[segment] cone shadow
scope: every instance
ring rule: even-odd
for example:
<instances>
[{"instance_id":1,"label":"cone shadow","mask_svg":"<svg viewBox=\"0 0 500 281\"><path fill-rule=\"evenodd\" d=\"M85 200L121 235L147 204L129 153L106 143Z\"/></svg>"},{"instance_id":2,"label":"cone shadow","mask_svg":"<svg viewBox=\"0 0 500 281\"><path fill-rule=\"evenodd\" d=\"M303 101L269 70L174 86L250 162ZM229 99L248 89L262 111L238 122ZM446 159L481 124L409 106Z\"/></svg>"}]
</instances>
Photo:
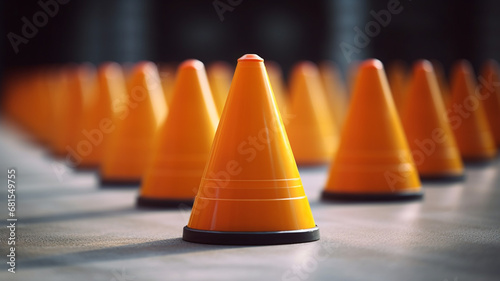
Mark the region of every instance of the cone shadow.
<instances>
[{"instance_id":1,"label":"cone shadow","mask_svg":"<svg viewBox=\"0 0 500 281\"><path fill-rule=\"evenodd\" d=\"M48 223L64 221L72 221L80 219L100 218L105 217L119 216L131 214L137 212L137 209L131 207L122 208L111 210L98 211L90 212L68 213L46 216L39 217L25 218L22 219L22 224L44 223Z\"/></svg>"},{"instance_id":2,"label":"cone shadow","mask_svg":"<svg viewBox=\"0 0 500 281\"><path fill-rule=\"evenodd\" d=\"M141 258L165 256L179 254L193 253L214 250L218 250L243 247L244 246L223 246L191 243L183 241L181 238L169 238L169 239L119 246L87 251L82 251L74 253L31 259L23 261L23 268L32 268L81 265L85 263L93 263Z\"/></svg>"}]
</instances>

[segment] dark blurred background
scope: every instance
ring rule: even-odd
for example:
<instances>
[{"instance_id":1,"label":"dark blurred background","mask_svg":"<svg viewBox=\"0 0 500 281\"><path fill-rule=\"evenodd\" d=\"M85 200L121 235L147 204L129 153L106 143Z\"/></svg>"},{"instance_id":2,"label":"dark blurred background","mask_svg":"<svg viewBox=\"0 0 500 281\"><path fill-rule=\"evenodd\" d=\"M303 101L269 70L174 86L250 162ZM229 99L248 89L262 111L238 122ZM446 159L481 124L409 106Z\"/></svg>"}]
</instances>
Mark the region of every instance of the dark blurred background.
<instances>
[{"instance_id":1,"label":"dark blurred background","mask_svg":"<svg viewBox=\"0 0 500 281\"><path fill-rule=\"evenodd\" d=\"M1 15L0 30L3 39L0 48L0 71L2 75L20 66L86 61L98 64L104 61L131 62L142 60L151 60L157 62L177 62L189 58L197 58L206 63L216 60L225 60L234 64L237 58L246 53L257 53L265 59L279 61L286 73L294 62L304 59L315 61L331 59L337 62L344 71L351 60L375 57L385 62L400 58L408 63L420 58L437 59L448 69L454 60L462 58L470 60L476 68L487 58L500 59L500 1L490 0L479 1L385 0L291 1L219 0L196 1L126 0L50 0L28 1L0 0ZM395 5L399 11L384 24L368 24L376 21L372 14L388 9L388 5ZM356 27L363 31L369 25L373 36L367 37L370 41L362 46L355 43ZM23 36L23 16L31 23L37 21L40 27L27 38ZM59 6L52 16L47 14L41 6L50 4ZM341 44L350 46L351 55L345 57Z\"/></svg>"}]
</instances>

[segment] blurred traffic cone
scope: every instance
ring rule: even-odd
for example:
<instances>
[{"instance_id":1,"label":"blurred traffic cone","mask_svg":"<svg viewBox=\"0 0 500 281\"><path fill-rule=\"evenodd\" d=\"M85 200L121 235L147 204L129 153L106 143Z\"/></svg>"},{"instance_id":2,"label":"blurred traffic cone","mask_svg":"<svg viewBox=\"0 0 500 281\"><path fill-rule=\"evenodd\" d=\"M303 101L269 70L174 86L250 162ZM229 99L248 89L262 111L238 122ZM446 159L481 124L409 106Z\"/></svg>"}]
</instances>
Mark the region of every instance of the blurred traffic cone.
<instances>
[{"instance_id":1,"label":"blurred traffic cone","mask_svg":"<svg viewBox=\"0 0 500 281\"><path fill-rule=\"evenodd\" d=\"M75 135L75 124L79 123L82 112L82 93L78 88L81 82L81 77L77 65L67 65L55 71L52 75L50 84L52 95L51 99L54 103L53 108L54 113L52 123L52 146L53 154L57 157L66 157L67 163L74 167L78 162L80 152L74 150L71 146ZM85 148L81 151L86 152Z\"/></svg>"},{"instance_id":2,"label":"blurred traffic cone","mask_svg":"<svg viewBox=\"0 0 500 281\"><path fill-rule=\"evenodd\" d=\"M77 161L73 163L78 168L97 168L98 164L96 157L96 146L100 143L101 136L96 136L95 131L98 130L98 120L99 114L96 110L98 95L96 89L97 83L95 67L90 64L81 64L75 71L74 77L70 83L71 86L70 91L79 96L80 100L79 108L80 116L75 116L76 118L73 124L73 131L70 145L67 147L68 153L73 155Z\"/></svg>"},{"instance_id":3,"label":"blurred traffic cone","mask_svg":"<svg viewBox=\"0 0 500 281\"><path fill-rule=\"evenodd\" d=\"M194 201L209 154L218 121L218 115L209 86L203 63L197 60L188 60L180 65L174 91L173 98L168 116L164 124L159 130L155 137L154 154L144 177L139 197L137 202L138 206L153 207L176 207L182 204L191 205Z\"/></svg>"},{"instance_id":4,"label":"blurred traffic cone","mask_svg":"<svg viewBox=\"0 0 500 281\"><path fill-rule=\"evenodd\" d=\"M406 64L402 61L396 60L391 63L388 68L387 75L393 99L399 114L402 114L402 109L405 103L405 100L407 96L407 87L408 81Z\"/></svg>"},{"instance_id":5,"label":"blurred traffic cone","mask_svg":"<svg viewBox=\"0 0 500 281\"><path fill-rule=\"evenodd\" d=\"M462 180L464 176L464 169L457 145L447 117L445 113L446 110L443 101L431 63L425 60L414 63L412 79L401 118L406 134L411 151L419 173L422 180L452 181L457 180Z\"/></svg>"},{"instance_id":6,"label":"blurred traffic cone","mask_svg":"<svg viewBox=\"0 0 500 281\"><path fill-rule=\"evenodd\" d=\"M210 85L213 97L219 116L221 115L228 95L229 88L231 83L232 75L232 69L230 65L224 62L221 61L210 64L208 68L207 72Z\"/></svg>"},{"instance_id":7,"label":"blurred traffic cone","mask_svg":"<svg viewBox=\"0 0 500 281\"><path fill-rule=\"evenodd\" d=\"M28 132L32 133L33 129L32 118L30 118L33 108L36 104L31 101L31 95L34 90L29 88L32 86L31 79L31 75L25 70L18 70L16 71L11 71L7 77L7 81L5 83L6 88L4 93L5 99L4 103L2 103L5 107L2 113L7 113L11 119L13 121L22 128L27 130Z\"/></svg>"},{"instance_id":8,"label":"blurred traffic cone","mask_svg":"<svg viewBox=\"0 0 500 281\"><path fill-rule=\"evenodd\" d=\"M81 122L81 127L75 140L75 146L84 145L91 147L90 151L84 155L79 155L78 168L89 169L97 168L102 164L104 155L105 143L111 133L115 128L112 122L112 111L111 96L113 92L117 92L124 96L126 92L121 66L115 63L107 62L100 65L96 72L93 68L85 83L85 94L83 98L83 116ZM118 84L115 80L119 80Z\"/></svg>"},{"instance_id":9,"label":"blurred traffic cone","mask_svg":"<svg viewBox=\"0 0 500 281\"><path fill-rule=\"evenodd\" d=\"M50 98L46 81L45 72L47 67L39 67L33 74L33 87L32 91L33 95L31 102L35 107L30 115L32 116L34 125L34 131L36 135L37 140L44 144L49 144L50 138L51 115L50 108Z\"/></svg>"},{"instance_id":10,"label":"blurred traffic cone","mask_svg":"<svg viewBox=\"0 0 500 281\"><path fill-rule=\"evenodd\" d=\"M5 74L0 85L2 95L0 95L1 100L0 104L1 108L0 113L3 117L14 122L19 122L18 117L18 111L17 100L19 100L19 95L16 95L19 85L18 80L19 82L19 74L10 71Z\"/></svg>"},{"instance_id":11,"label":"blurred traffic cone","mask_svg":"<svg viewBox=\"0 0 500 281\"><path fill-rule=\"evenodd\" d=\"M163 91L168 105L170 107L173 96L173 91L175 79L175 67L171 64L160 64L159 67L159 74L162 86Z\"/></svg>"},{"instance_id":12,"label":"blurred traffic cone","mask_svg":"<svg viewBox=\"0 0 500 281\"><path fill-rule=\"evenodd\" d=\"M497 147L500 148L500 74L499 67L496 61L490 60L485 62L482 68L481 75L479 78L480 88L479 97L482 101L491 130Z\"/></svg>"},{"instance_id":13,"label":"blurred traffic cone","mask_svg":"<svg viewBox=\"0 0 500 281\"><path fill-rule=\"evenodd\" d=\"M450 102L451 98L451 96L448 82L443 66L439 61L434 60L432 61L431 61L437 80L438 84L443 100L445 107L447 108Z\"/></svg>"},{"instance_id":14,"label":"blurred traffic cone","mask_svg":"<svg viewBox=\"0 0 500 281\"><path fill-rule=\"evenodd\" d=\"M288 96L286 93L286 87L284 81L282 70L278 63L271 61L266 61L265 66L268 73L269 80L281 115L283 119L285 119L285 115L287 114L288 106ZM287 124L286 120L282 121Z\"/></svg>"},{"instance_id":15,"label":"blurred traffic cone","mask_svg":"<svg viewBox=\"0 0 500 281\"><path fill-rule=\"evenodd\" d=\"M338 144L338 131L333 114L331 114L321 81L318 69L313 63L305 61L299 63L294 67L290 81L291 99L289 112L293 117L287 125L286 128L289 139L296 161L298 165L311 165L324 164L331 160Z\"/></svg>"},{"instance_id":16,"label":"blurred traffic cone","mask_svg":"<svg viewBox=\"0 0 500 281\"><path fill-rule=\"evenodd\" d=\"M361 63L351 101L350 107L343 130L338 151L330 168L328 181L322 195L323 199L344 200L399 200L419 198L422 196L421 186L416 168L392 98L382 63L378 60L372 59Z\"/></svg>"},{"instance_id":17,"label":"blurred traffic cone","mask_svg":"<svg viewBox=\"0 0 500 281\"><path fill-rule=\"evenodd\" d=\"M49 136L48 140L50 152L54 155L62 155L64 150L60 149L60 153L56 153L57 147L57 136L63 132L57 128L61 128L61 123L65 120L61 120L64 107L60 105L62 101L62 94L67 87L67 76L64 72L62 66L51 66L47 71L45 76L45 80L49 97L50 108L51 112L50 117Z\"/></svg>"},{"instance_id":18,"label":"blurred traffic cone","mask_svg":"<svg viewBox=\"0 0 500 281\"><path fill-rule=\"evenodd\" d=\"M126 95L118 92L112 92L118 96L111 98L114 111L112 125L117 127L111 133L108 141L106 141L104 161L101 170L101 182L106 185L138 184L144 173L146 165L150 155L150 148L153 143L153 136L166 117L167 111L167 106L156 66L150 62L139 62L131 72ZM119 73L115 73L114 83L119 83L123 80Z\"/></svg>"},{"instance_id":19,"label":"blurred traffic cone","mask_svg":"<svg viewBox=\"0 0 500 281\"><path fill-rule=\"evenodd\" d=\"M462 158L466 162L485 162L493 159L496 153L496 147L483 106L478 96L475 92L476 87L473 70L467 61L463 60L456 63L452 72L452 84L451 91L452 95L448 110L448 115L452 129L453 129Z\"/></svg>"},{"instance_id":20,"label":"blurred traffic cone","mask_svg":"<svg viewBox=\"0 0 500 281\"><path fill-rule=\"evenodd\" d=\"M351 62L348 68L347 75L347 83L349 96L352 97L352 92L353 92L359 68L359 66L361 63L361 62L356 60L352 62Z\"/></svg>"},{"instance_id":21,"label":"blurred traffic cone","mask_svg":"<svg viewBox=\"0 0 500 281\"><path fill-rule=\"evenodd\" d=\"M5 98L3 104L2 113L9 115L9 117L29 133L29 139L43 144L47 139L45 138L48 124L47 120L49 111L48 104L48 100L45 95L47 93L42 90L41 86L43 70L39 67L34 69L22 69L18 70L13 73L11 72L3 82L3 86L2 93Z\"/></svg>"},{"instance_id":22,"label":"blurred traffic cone","mask_svg":"<svg viewBox=\"0 0 500 281\"><path fill-rule=\"evenodd\" d=\"M336 64L331 61L323 61L319 66L321 76L322 84L324 88L326 96L327 101L329 106L329 110L333 116L331 119L335 120L337 128L341 129L344 121L348 105L348 99L345 88L342 81Z\"/></svg>"},{"instance_id":23,"label":"blurred traffic cone","mask_svg":"<svg viewBox=\"0 0 500 281\"><path fill-rule=\"evenodd\" d=\"M183 239L192 242L212 244L244 244L249 245L282 244L313 241L319 239L319 231L315 224L287 138L269 83L263 60L256 55L243 55L238 62L226 105L218 127L210 155L191 214L188 225L184 228Z\"/></svg>"}]
</instances>

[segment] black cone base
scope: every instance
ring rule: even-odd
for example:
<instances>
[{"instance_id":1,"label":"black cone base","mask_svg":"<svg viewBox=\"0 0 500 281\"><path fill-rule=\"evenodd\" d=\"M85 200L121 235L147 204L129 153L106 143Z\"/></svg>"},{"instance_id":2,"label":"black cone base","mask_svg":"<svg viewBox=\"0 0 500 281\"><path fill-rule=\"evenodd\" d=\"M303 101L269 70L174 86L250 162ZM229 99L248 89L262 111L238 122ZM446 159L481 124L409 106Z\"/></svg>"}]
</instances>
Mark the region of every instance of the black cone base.
<instances>
[{"instance_id":1,"label":"black cone base","mask_svg":"<svg viewBox=\"0 0 500 281\"><path fill-rule=\"evenodd\" d=\"M466 175L462 174L460 175L420 175L420 177L421 181L431 183L451 183L464 181Z\"/></svg>"},{"instance_id":2,"label":"black cone base","mask_svg":"<svg viewBox=\"0 0 500 281\"><path fill-rule=\"evenodd\" d=\"M135 188L140 186L141 182L140 180L115 180L101 179L100 184L101 182L101 188Z\"/></svg>"},{"instance_id":3,"label":"black cone base","mask_svg":"<svg viewBox=\"0 0 500 281\"><path fill-rule=\"evenodd\" d=\"M286 231L254 232L209 231L193 229L185 226L183 230L183 240L195 243L226 245L271 245L286 244L310 242L318 240L320 238L318 226L310 229Z\"/></svg>"},{"instance_id":4,"label":"black cone base","mask_svg":"<svg viewBox=\"0 0 500 281\"><path fill-rule=\"evenodd\" d=\"M478 157L465 157L462 159L466 167L477 167L479 168L488 166L494 162L495 162L496 158L497 157L482 157L484 158Z\"/></svg>"},{"instance_id":5,"label":"black cone base","mask_svg":"<svg viewBox=\"0 0 500 281\"><path fill-rule=\"evenodd\" d=\"M86 165L80 165L76 166L76 169L82 171L95 171L99 169L99 165L95 164L97 165L88 164Z\"/></svg>"},{"instance_id":6,"label":"black cone base","mask_svg":"<svg viewBox=\"0 0 500 281\"><path fill-rule=\"evenodd\" d=\"M192 207L193 203L194 203L194 199L179 200L167 199L154 199L142 197L138 197L137 200L137 206L143 208L165 209L168 209L182 207Z\"/></svg>"},{"instance_id":7,"label":"black cone base","mask_svg":"<svg viewBox=\"0 0 500 281\"><path fill-rule=\"evenodd\" d=\"M384 193L380 194L366 193L341 193L322 191L322 200L344 201L359 202L379 202L400 201L404 201L417 200L423 198L423 193L421 192L393 193Z\"/></svg>"}]
</instances>

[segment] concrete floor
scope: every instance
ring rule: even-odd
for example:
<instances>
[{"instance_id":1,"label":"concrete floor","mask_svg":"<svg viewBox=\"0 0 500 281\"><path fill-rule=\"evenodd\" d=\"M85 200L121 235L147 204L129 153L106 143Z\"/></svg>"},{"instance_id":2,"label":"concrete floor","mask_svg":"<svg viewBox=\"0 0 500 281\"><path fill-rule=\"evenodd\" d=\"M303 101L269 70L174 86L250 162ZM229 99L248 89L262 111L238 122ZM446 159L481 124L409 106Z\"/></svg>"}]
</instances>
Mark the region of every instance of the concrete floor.
<instances>
[{"instance_id":1,"label":"concrete floor","mask_svg":"<svg viewBox=\"0 0 500 281\"><path fill-rule=\"evenodd\" d=\"M442 185L425 185L425 200L416 202L381 204L326 204L319 201L319 195L326 178L326 167L301 170L301 175L321 237L319 242L289 245L249 247L202 245L181 241L182 229L189 217L189 210L147 211L135 209L136 189L99 189L96 175L91 172L75 172L52 160L45 151L30 143L26 137L3 122L0 126L0 202L1 218L7 218L6 169L16 167L18 176L17 193L18 204L17 253L16 274L8 273L6 263L8 230L5 226L0 229L0 254L3 265L0 280L92 280L115 281L161 280L432 280L440 281L485 280L500 280L500 160L483 168L468 168L466 181L460 184Z\"/></svg>"}]
</instances>

